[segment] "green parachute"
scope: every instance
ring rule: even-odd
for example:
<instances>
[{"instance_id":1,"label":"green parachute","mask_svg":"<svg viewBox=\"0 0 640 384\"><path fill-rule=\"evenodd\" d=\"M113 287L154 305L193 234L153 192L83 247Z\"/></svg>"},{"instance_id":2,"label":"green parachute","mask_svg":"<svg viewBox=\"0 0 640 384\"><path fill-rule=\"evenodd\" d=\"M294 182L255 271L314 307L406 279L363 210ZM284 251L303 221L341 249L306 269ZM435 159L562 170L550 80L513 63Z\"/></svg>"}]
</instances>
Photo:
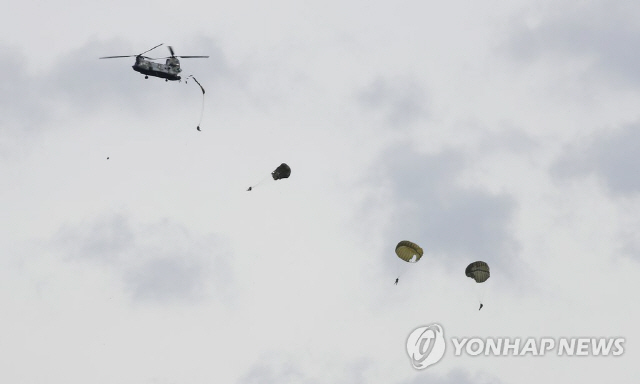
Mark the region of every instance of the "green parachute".
<instances>
[{"instance_id":1,"label":"green parachute","mask_svg":"<svg viewBox=\"0 0 640 384\"><path fill-rule=\"evenodd\" d=\"M489 266L486 262L482 261L477 261L468 265L465 270L465 275L470 278L471 278L477 283L483 283L490 278L490 270ZM484 293L484 289L477 289L478 298L480 305L479 310L482 309L483 305L482 301ZM484 285L481 287L484 288Z\"/></svg>"},{"instance_id":2,"label":"green parachute","mask_svg":"<svg viewBox=\"0 0 640 384\"><path fill-rule=\"evenodd\" d=\"M395 251L398 257L406 262L410 262L414 263L420 260L423 255L423 249L415 243L404 240L406 241L401 241L396 245Z\"/></svg>"},{"instance_id":3,"label":"green parachute","mask_svg":"<svg viewBox=\"0 0 640 384\"><path fill-rule=\"evenodd\" d=\"M423 249L418 245L412 242L404 240L406 241L400 241L395 248L395 252L399 259L405 262L410 263L415 263L419 261L423 255ZM396 286L398 284L400 272L400 267L398 264L398 276L395 281ZM404 266L402 269L404 270Z\"/></svg>"},{"instance_id":4,"label":"green parachute","mask_svg":"<svg viewBox=\"0 0 640 384\"><path fill-rule=\"evenodd\" d=\"M474 279L478 283L482 283L489 279L490 275L490 269L487 263L482 261L477 261L468 265L465 271L466 276Z\"/></svg>"}]
</instances>

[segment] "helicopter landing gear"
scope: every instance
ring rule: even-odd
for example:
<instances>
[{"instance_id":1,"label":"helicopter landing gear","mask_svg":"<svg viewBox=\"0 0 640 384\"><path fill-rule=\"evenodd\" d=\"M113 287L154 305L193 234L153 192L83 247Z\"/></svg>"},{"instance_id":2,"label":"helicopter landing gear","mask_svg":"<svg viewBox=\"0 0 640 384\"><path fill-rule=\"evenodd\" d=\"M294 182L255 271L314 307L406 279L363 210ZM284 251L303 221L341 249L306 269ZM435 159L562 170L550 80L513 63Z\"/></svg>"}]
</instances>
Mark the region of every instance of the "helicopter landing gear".
<instances>
[{"instance_id":1,"label":"helicopter landing gear","mask_svg":"<svg viewBox=\"0 0 640 384\"><path fill-rule=\"evenodd\" d=\"M148 77L149 76L145 75L145 79L148 79Z\"/></svg>"},{"instance_id":2,"label":"helicopter landing gear","mask_svg":"<svg viewBox=\"0 0 640 384\"><path fill-rule=\"evenodd\" d=\"M165 79L165 82L168 82L168 79Z\"/></svg>"}]
</instances>

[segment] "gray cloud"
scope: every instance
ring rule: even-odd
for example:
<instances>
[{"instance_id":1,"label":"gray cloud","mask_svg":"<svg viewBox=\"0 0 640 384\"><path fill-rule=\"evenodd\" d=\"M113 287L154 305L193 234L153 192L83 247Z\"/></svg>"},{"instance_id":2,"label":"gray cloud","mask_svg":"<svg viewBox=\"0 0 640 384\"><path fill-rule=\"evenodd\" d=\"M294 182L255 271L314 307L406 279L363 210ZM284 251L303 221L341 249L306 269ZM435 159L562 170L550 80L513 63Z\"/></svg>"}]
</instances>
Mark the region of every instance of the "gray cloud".
<instances>
[{"instance_id":1,"label":"gray cloud","mask_svg":"<svg viewBox=\"0 0 640 384\"><path fill-rule=\"evenodd\" d=\"M479 384L499 384L503 382L492 376L482 373L480 373L473 375L461 369L454 369L445 376L438 376L431 374L431 371L419 372L413 379L400 383L403 384L421 384L426 382L434 384L464 384L468 383Z\"/></svg>"},{"instance_id":2,"label":"gray cloud","mask_svg":"<svg viewBox=\"0 0 640 384\"><path fill-rule=\"evenodd\" d=\"M134 86L129 77L119 73L113 65L103 64L98 59L102 52L113 50L119 47L127 51L127 45L121 41L113 41L106 43L93 41L72 52L67 53L61 61L52 65L49 71L38 74L30 74L26 72L27 62L17 50L10 47L3 47L0 57L0 63L13 73L5 82L0 93L0 109L4 120L12 119L16 124L11 131L35 131L39 123L51 117L60 105L68 106L77 111L92 107L102 106L108 102L121 103L124 108L130 108L135 97ZM124 66L126 70L131 64Z\"/></svg>"},{"instance_id":3,"label":"gray cloud","mask_svg":"<svg viewBox=\"0 0 640 384\"><path fill-rule=\"evenodd\" d=\"M276 361L273 359L264 363L257 364L250 369L249 372L240 379L239 383L244 384L303 384L315 384L320 382L305 375L297 365L290 361Z\"/></svg>"},{"instance_id":4,"label":"gray cloud","mask_svg":"<svg viewBox=\"0 0 640 384\"><path fill-rule=\"evenodd\" d=\"M33 134L40 130L44 121L52 115L53 110L41 93L38 78L28 74L26 68L26 61L16 49L0 44L0 65L6 72L12 74L3 78L3 84L0 90L0 156L5 156L16 149L18 144L22 143Z\"/></svg>"},{"instance_id":5,"label":"gray cloud","mask_svg":"<svg viewBox=\"0 0 640 384\"><path fill-rule=\"evenodd\" d=\"M370 180L383 190L380 197L373 201L369 201L367 209L372 209L372 205L390 212L390 220L386 231L390 248L402 239L417 242L429 253L430 257L438 258L453 268L465 268L467 263L478 260L485 260L492 266L513 272L517 258L517 243L510 232L510 222L515 206L513 199L505 195L496 195L477 189L462 187L456 183L468 161L462 153L451 150L435 155L426 155L415 152L408 145L391 148L381 157Z\"/></svg>"},{"instance_id":6,"label":"gray cloud","mask_svg":"<svg viewBox=\"0 0 640 384\"><path fill-rule=\"evenodd\" d=\"M237 383L242 384L284 384L288 383L313 384L322 382L313 378L303 369L297 358L289 354L275 354L269 355L254 365L248 371ZM416 372L412 379L396 382L400 384L419 384L427 382L437 384L500 384L504 383L493 376L484 372L477 372L473 374L461 368L450 370L446 375L436 374L429 370ZM338 383L363 384L370 382L371 374L375 371L373 362L367 359L360 359L346 362L338 369L340 373L334 376L333 382Z\"/></svg>"},{"instance_id":7,"label":"gray cloud","mask_svg":"<svg viewBox=\"0 0 640 384\"><path fill-rule=\"evenodd\" d=\"M619 194L634 194L640 192L640 177L638 177L638 169L640 169L640 124L636 123L615 131L607 133L600 133L590 138L589 142L577 143L567 148L563 156L552 165L551 172L558 182L564 178L569 178L589 174L595 174L605 182L610 191Z\"/></svg>"},{"instance_id":8,"label":"gray cloud","mask_svg":"<svg viewBox=\"0 0 640 384\"><path fill-rule=\"evenodd\" d=\"M203 299L209 296L212 291L217 295L227 296L231 291L229 287L233 282L231 269L224 259L229 253L227 247L221 239L211 235L205 236L194 235L181 225L166 220L152 225L144 226L132 226L126 217L120 215L108 217L74 226L68 226L59 231L53 242L69 261L78 262L89 262L99 267L108 268L119 276L131 297L136 300L157 302L170 301L190 301Z\"/></svg>"},{"instance_id":9,"label":"gray cloud","mask_svg":"<svg viewBox=\"0 0 640 384\"><path fill-rule=\"evenodd\" d=\"M492 132L480 127L474 127L480 134L480 141L477 146L479 151L483 154L489 154L499 152L503 152L520 154L525 153L531 153L540 147L540 141L521 131L516 127L511 127L507 130L498 132Z\"/></svg>"},{"instance_id":10,"label":"gray cloud","mask_svg":"<svg viewBox=\"0 0 640 384\"><path fill-rule=\"evenodd\" d=\"M125 284L132 289L134 297L138 299L158 300L171 299L200 298L203 292L206 279L209 271L205 270L201 262L196 260L183 260L177 257L170 255L157 259L149 260L138 266L125 272L124 279Z\"/></svg>"},{"instance_id":11,"label":"gray cloud","mask_svg":"<svg viewBox=\"0 0 640 384\"><path fill-rule=\"evenodd\" d=\"M426 104L426 94L423 88L418 84L416 80L406 79L397 79L377 78L367 87L359 92L357 98L361 105L376 111L383 115L386 123L394 127L405 127L420 119L428 116Z\"/></svg>"},{"instance_id":12,"label":"gray cloud","mask_svg":"<svg viewBox=\"0 0 640 384\"><path fill-rule=\"evenodd\" d=\"M77 227L63 227L58 233L55 240L58 246L65 250L66 256L75 260L91 260L100 262L109 265L116 265L122 263L128 251L135 246L134 241L134 234L126 218L121 215L116 215L105 218L101 218L93 222L83 224Z\"/></svg>"},{"instance_id":13,"label":"gray cloud","mask_svg":"<svg viewBox=\"0 0 640 384\"><path fill-rule=\"evenodd\" d=\"M554 8L553 12L543 16L543 20L534 27L528 28L522 18L515 21L516 26L506 45L507 49L516 57L525 60L535 60L546 54L586 58L590 60L594 69L614 78L630 81L637 85L640 80L640 73L636 70L640 65L640 52L634 48L640 45L640 28L637 21L640 16L640 7L636 3L625 1L595 1L576 7L571 5L569 11L561 7Z\"/></svg>"},{"instance_id":14,"label":"gray cloud","mask_svg":"<svg viewBox=\"0 0 640 384\"><path fill-rule=\"evenodd\" d=\"M288 383L313 384L325 382L311 377L301 365L298 358L286 353L275 353L263 358L260 363L253 365L245 375L239 381L240 384L281 384ZM368 382L366 377L369 369L374 365L371 360L364 358L349 361L335 367L339 373L332 379L334 383L363 384Z\"/></svg>"},{"instance_id":15,"label":"gray cloud","mask_svg":"<svg viewBox=\"0 0 640 384\"><path fill-rule=\"evenodd\" d=\"M553 178L558 183L594 174L614 197L636 197L640 191L640 178L637 173L640 168L640 124L636 123L611 132L599 133L582 142L575 143L567 147L564 154L552 165L550 171ZM640 254L640 238L637 232L637 222L633 221L621 226L620 233L620 249L622 253L637 259Z\"/></svg>"}]
</instances>

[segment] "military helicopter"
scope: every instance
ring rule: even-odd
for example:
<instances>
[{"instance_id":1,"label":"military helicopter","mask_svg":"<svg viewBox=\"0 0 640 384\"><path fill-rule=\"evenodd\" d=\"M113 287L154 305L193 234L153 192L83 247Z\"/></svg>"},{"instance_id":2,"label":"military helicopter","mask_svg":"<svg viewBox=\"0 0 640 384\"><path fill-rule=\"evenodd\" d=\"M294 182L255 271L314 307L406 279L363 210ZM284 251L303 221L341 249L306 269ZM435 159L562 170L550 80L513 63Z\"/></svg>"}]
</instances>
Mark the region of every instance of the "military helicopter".
<instances>
[{"instance_id":1,"label":"military helicopter","mask_svg":"<svg viewBox=\"0 0 640 384\"><path fill-rule=\"evenodd\" d=\"M151 58L143 55L164 44L160 44L146 51L136 55L115 56L101 57L99 59L121 58L130 57L135 57L136 61L132 68L136 71L145 75L145 80L150 76L164 78L166 82L168 80L177 81L181 80L180 74L182 71L178 58L207 58L210 56L175 56L173 48L171 46L167 46L171 55L170 57L160 58ZM151 61L152 60L160 60L162 59L166 59L166 63L162 64Z\"/></svg>"}]
</instances>

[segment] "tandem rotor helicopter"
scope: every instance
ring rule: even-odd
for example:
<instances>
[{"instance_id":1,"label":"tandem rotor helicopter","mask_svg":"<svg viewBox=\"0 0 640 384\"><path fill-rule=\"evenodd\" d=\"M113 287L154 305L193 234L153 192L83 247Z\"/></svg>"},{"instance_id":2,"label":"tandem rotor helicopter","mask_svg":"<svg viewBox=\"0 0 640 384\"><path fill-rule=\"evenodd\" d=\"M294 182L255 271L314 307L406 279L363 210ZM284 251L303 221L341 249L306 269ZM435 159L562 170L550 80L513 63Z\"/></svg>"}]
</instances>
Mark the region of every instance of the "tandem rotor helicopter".
<instances>
[{"instance_id":1,"label":"tandem rotor helicopter","mask_svg":"<svg viewBox=\"0 0 640 384\"><path fill-rule=\"evenodd\" d=\"M134 70L145 75L145 80L150 76L166 79L164 81L181 81L180 73L182 72L178 58L207 58L210 56L176 56L172 46L167 46L171 56L162 58L151 58L143 55L163 45L164 44L160 44L150 49L137 55L110 56L106 57L100 57L100 59L135 57L136 59L135 63L132 67ZM204 101L205 89L192 74L185 79L185 83L190 78L194 80L200 88L202 92L202 104L199 122L196 129L201 132L200 124L201 124L204 111ZM166 58L166 63L162 64L151 61L154 60L161 60Z\"/></svg>"},{"instance_id":2,"label":"tandem rotor helicopter","mask_svg":"<svg viewBox=\"0 0 640 384\"><path fill-rule=\"evenodd\" d=\"M182 71L178 58L207 58L210 56L175 56L174 50L171 46L167 46L171 55L172 56L161 58L151 58L143 55L164 44L160 44L146 51L136 55L112 56L98 58L101 59L135 57L136 59L135 63L132 67L135 71L144 74L146 80L150 76L163 78L167 81L177 81L181 80L180 74ZM151 61L154 60L160 60L162 59L166 59L166 63L162 64Z\"/></svg>"}]
</instances>

